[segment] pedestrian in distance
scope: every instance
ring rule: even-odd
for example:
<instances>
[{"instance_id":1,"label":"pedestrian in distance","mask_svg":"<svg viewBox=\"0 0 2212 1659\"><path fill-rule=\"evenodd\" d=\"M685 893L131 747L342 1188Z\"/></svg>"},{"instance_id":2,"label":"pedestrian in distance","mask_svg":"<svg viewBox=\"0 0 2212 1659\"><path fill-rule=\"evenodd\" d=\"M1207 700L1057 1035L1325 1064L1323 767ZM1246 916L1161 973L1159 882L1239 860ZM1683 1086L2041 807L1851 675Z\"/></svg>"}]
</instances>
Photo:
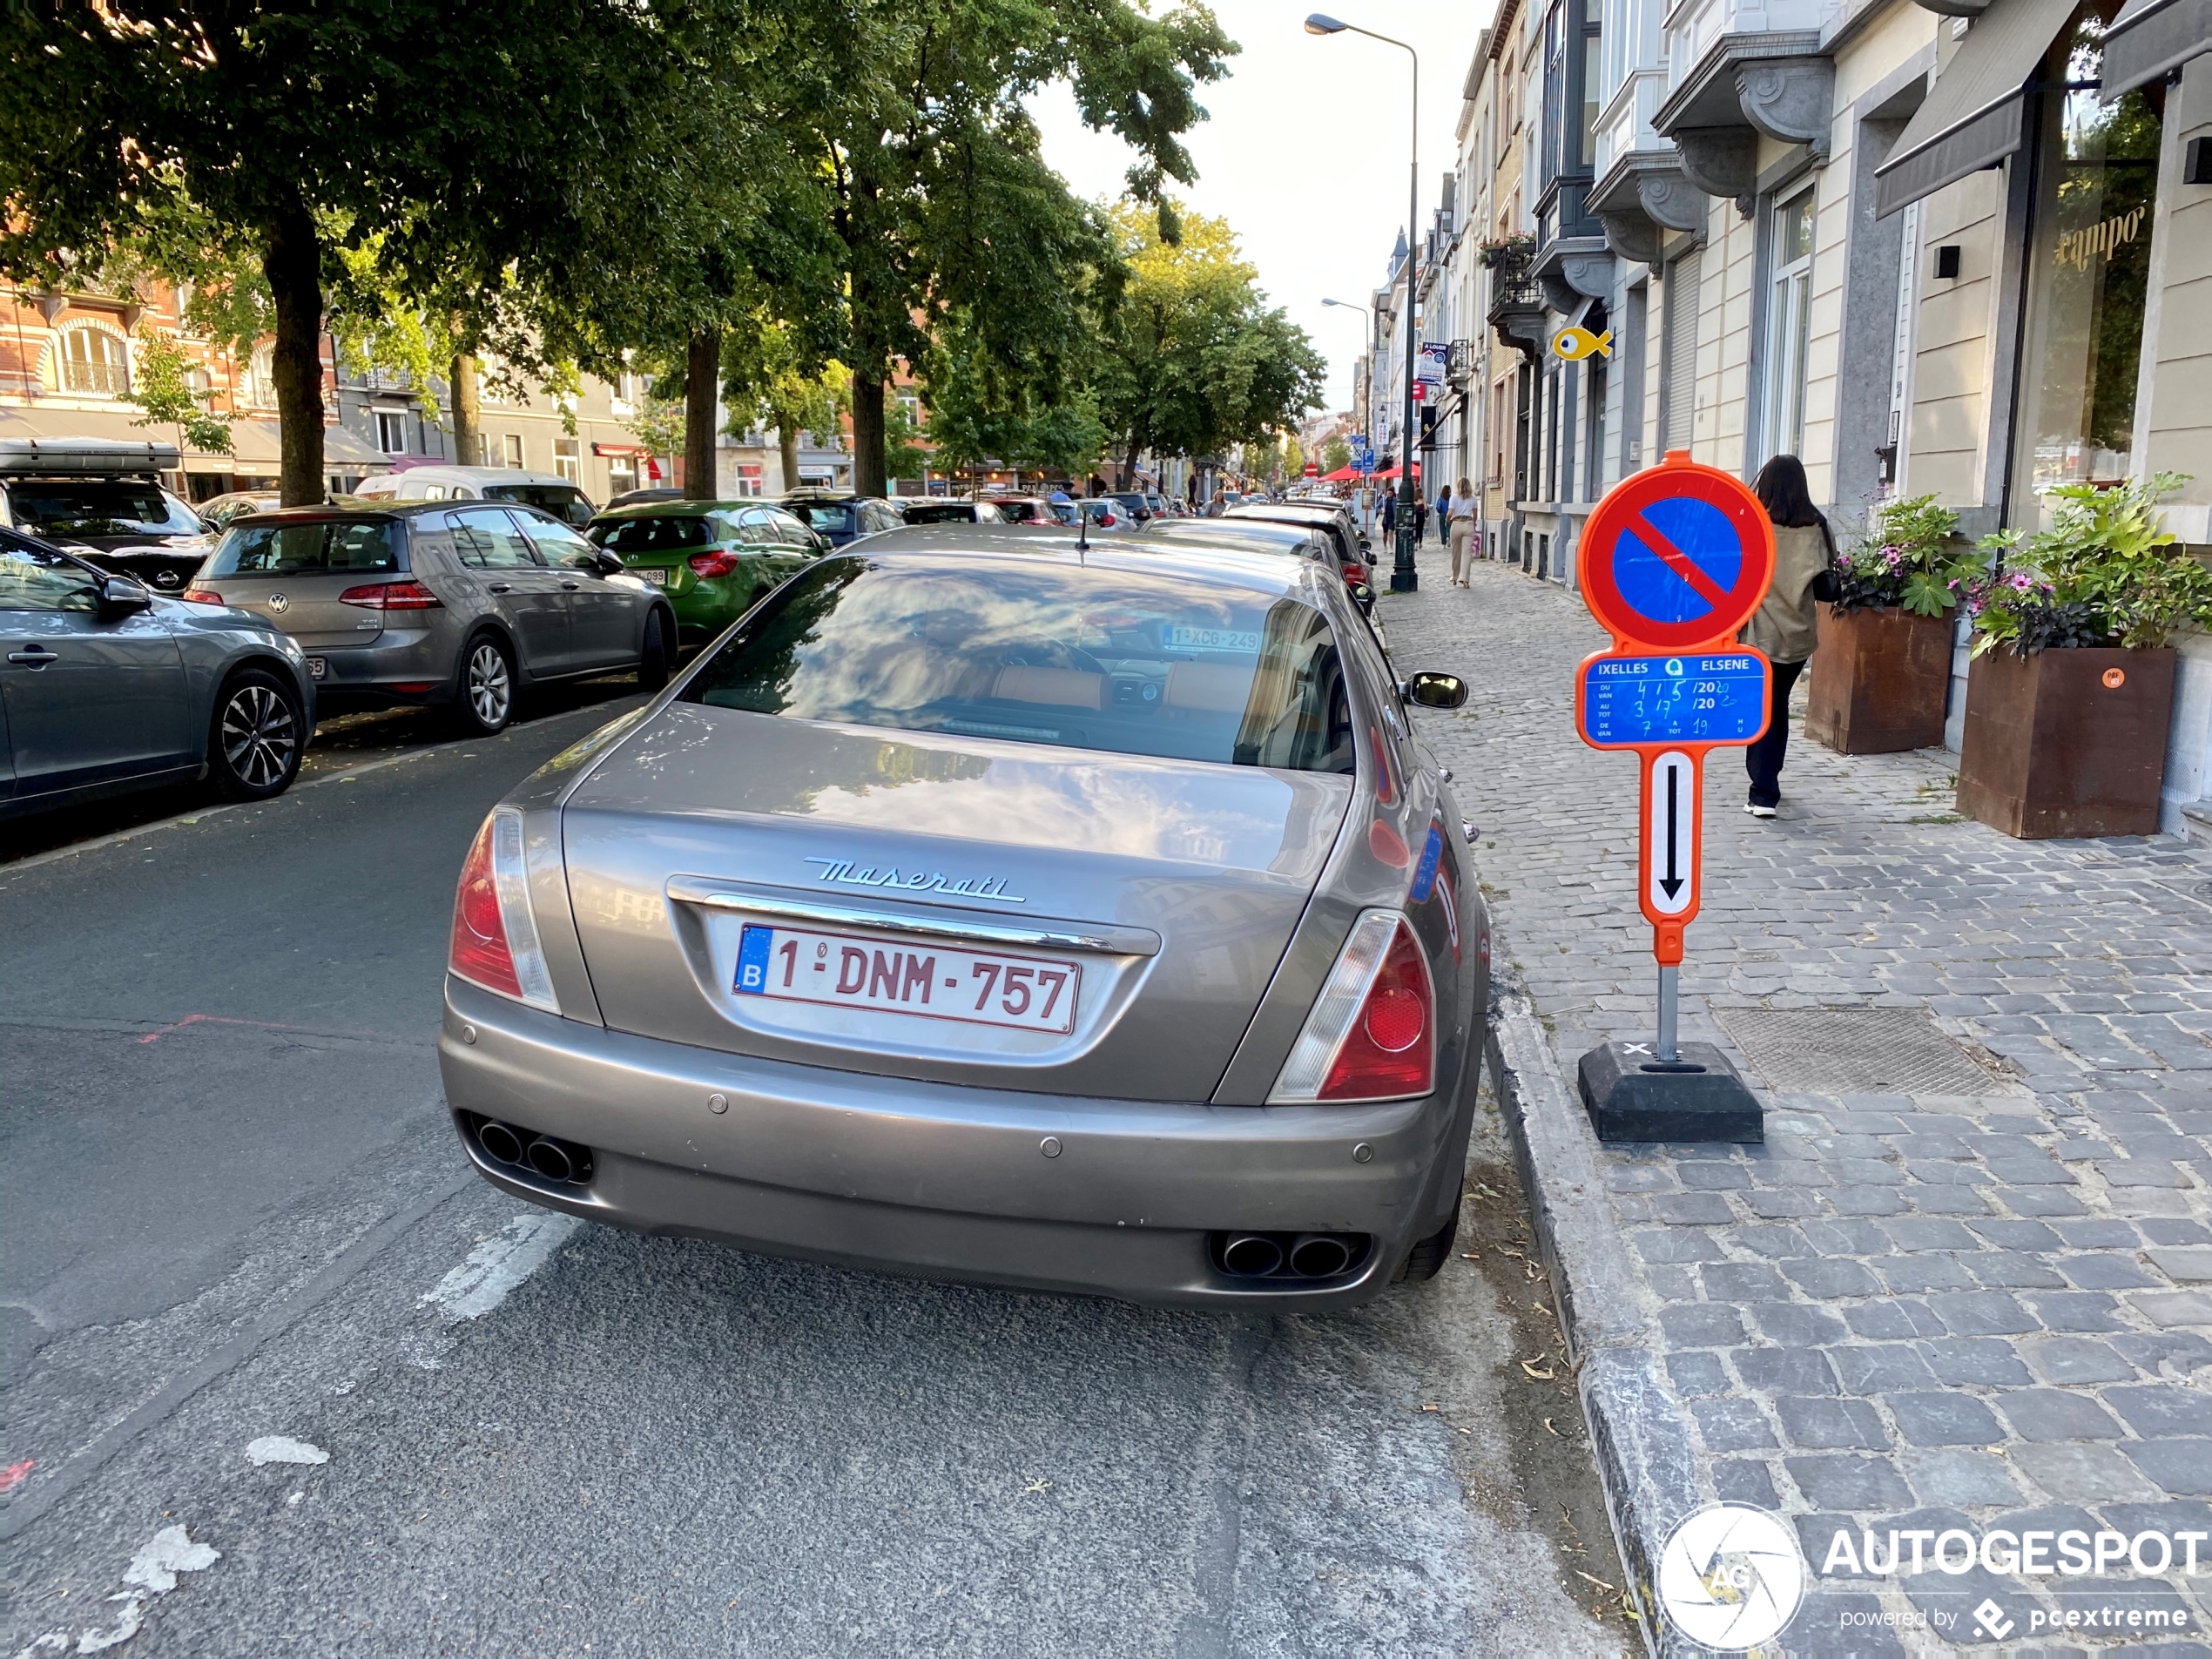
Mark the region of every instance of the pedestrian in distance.
<instances>
[{"instance_id":1,"label":"pedestrian in distance","mask_svg":"<svg viewBox=\"0 0 2212 1659\"><path fill-rule=\"evenodd\" d=\"M1436 519L1440 545L1447 545L1453 495L1449 482L1440 486L1436 503ZM1462 494L1465 487L1462 480Z\"/></svg>"},{"instance_id":2,"label":"pedestrian in distance","mask_svg":"<svg viewBox=\"0 0 2212 1659\"><path fill-rule=\"evenodd\" d=\"M1428 511L1428 503L1417 494L1412 504L1413 517L1413 541L1417 547L1425 537Z\"/></svg>"},{"instance_id":3,"label":"pedestrian in distance","mask_svg":"<svg viewBox=\"0 0 2212 1659\"><path fill-rule=\"evenodd\" d=\"M1394 535L1398 509L1396 491L1393 490L1384 496L1381 512L1381 528L1386 537Z\"/></svg>"},{"instance_id":4,"label":"pedestrian in distance","mask_svg":"<svg viewBox=\"0 0 2212 1659\"><path fill-rule=\"evenodd\" d=\"M1443 505L1448 507L1447 528L1451 562L1451 582L1462 588L1470 586L1472 550L1475 529L1476 505L1469 479L1461 478Z\"/></svg>"},{"instance_id":5,"label":"pedestrian in distance","mask_svg":"<svg viewBox=\"0 0 2212 1659\"><path fill-rule=\"evenodd\" d=\"M1771 458L1758 474L1753 488L1774 525L1776 572L1767 598L1738 637L1767 655L1772 669L1769 724L1765 734L1745 751L1749 787L1745 812L1757 818L1775 819L1781 797L1780 777L1787 753L1789 698L1817 644L1816 601L1833 601L1836 592L1832 570L1835 551L1831 528L1811 501L1803 462L1792 454Z\"/></svg>"}]
</instances>

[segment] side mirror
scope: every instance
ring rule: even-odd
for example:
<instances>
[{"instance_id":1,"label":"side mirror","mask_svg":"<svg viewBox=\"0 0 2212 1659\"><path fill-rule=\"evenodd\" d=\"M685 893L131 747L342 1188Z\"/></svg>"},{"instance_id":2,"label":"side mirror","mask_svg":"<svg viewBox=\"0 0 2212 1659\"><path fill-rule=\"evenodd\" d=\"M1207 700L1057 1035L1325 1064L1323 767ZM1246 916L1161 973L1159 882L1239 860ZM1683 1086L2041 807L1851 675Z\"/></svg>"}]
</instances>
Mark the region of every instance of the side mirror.
<instances>
[{"instance_id":1,"label":"side mirror","mask_svg":"<svg viewBox=\"0 0 2212 1659\"><path fill-rule=\"evenodd\" d=\"M151 594L138 583L123 576L109 576L102 582L98 594L98 603L101 614L111 618L150 610L152 604Z\"/></svg>"},{"instance_id":2,"label":"side mirror","mask_svg":"<svg viewBox=\"0 0 2212 1659\"><path fill-rule=\"evenodd\" d=\"M1459 676L1433 671L1420 671L1412 675L1400 688L1402 697L1408 702L1420 706L1447 709L1461 707L1467 699L1467 686Z\"/></svg>"},{"instance_id":3,"label":"side mirror","mask_svg":"<svg viewBox=\"0 0 2212 1659\"><path fill-rule=\"evenodd\" d=\"M618 555L604 550L599 550L593 559L593 567L601 576L611 576L622 574L626 568L624 562Z\"/></svg>"}]
</instances>

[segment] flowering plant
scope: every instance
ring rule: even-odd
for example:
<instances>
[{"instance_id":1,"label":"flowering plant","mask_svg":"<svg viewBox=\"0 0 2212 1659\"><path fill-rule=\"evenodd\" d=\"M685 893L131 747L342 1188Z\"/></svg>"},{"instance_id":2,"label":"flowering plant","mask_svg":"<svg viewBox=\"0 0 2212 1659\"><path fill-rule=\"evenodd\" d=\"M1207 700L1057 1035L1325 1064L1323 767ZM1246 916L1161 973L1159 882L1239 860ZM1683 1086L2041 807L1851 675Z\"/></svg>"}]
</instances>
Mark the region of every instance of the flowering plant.
<instances>
[{"instance_id":1,"label":"flowering plant","mask_svg":"<svg viewBox=\"0 0 2212 1659\"><path fill-rule=\"evenodd\" d=\"M2161 473L2150 479L2108 486L2071 484L2054 488L2051 526L2029 536L2010 529L1983 538L1988 568L1960 583L1964 604L1973 622L1976 657L2002 644L2024 658L2050 648L2157 648L2182 626L2212 627L2212 570L2188 553L2163 527L2156 504L2187 480L2184 475Z\"/></svg>"},{"instance_id":2,"label":"flowering plant","mask_svg":"<svg viewBox=\"0 0 2212 1659\"><path fill-rule=\"evenodd\" d=\"M1515 234L1481 243L1477 251L1478 262L1485 268L1495 268L1502 265L1523 263L1534 250L1535 239L1527 234Z\"/></svg>"},{"instance_id":3,"label":"flowering plant","mask_svg":"<svg viewBox=\"0 0 2212 1659\"><path fill-rule=\"evenodd\" d=\"M1871 516L1865 539L1835 558L1836 611L1898 607L1915 614L1932 617L1943 615L1956 603L1961 578L1979 563L1972 554L1952 550L1959 517L1955 512L1936 505L1933 495L1884 503Z\"/></svg>"}]
</instances>

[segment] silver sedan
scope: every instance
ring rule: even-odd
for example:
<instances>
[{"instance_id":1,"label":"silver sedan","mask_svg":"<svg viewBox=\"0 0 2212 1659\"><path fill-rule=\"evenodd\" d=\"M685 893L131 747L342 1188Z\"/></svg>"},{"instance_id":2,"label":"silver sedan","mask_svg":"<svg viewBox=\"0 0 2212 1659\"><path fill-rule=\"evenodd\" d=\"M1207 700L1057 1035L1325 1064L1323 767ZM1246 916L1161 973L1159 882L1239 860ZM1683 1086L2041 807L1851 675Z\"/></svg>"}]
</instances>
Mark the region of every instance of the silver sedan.
<instances>
[{"instance_id":1,"label":"silver sedan","mask_svg":"<svg viewBox=\"0 0 2212 1659\"><path fill-rule=\"evenodd\" d=\"M1459 810L1413 726L1414 705L1456 706L1465 686L1442 673L1399 680L1332 567L1224 547L938 530L894 532L808 567L733 628L659 698L554 760L493 810L467 858L457 900L439 1053L462 1145L483 1177L519 1197L592 1220L830 1262L1163 1303L1306 1306L1351 1303L1439 1268L1450 1249L1486 1028L1489 924L1467 865Z\"/></svg>"}]
</instances>

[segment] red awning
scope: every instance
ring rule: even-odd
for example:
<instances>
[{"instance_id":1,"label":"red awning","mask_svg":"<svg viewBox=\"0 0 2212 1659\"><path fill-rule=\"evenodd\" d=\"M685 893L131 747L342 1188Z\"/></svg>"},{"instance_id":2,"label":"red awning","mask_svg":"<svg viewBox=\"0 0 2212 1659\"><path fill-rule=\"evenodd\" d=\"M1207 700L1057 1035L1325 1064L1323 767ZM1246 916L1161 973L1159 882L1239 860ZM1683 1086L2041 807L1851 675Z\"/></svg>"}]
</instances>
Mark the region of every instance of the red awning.
<instances>
[{"instance_id":1,"label":"red awning","mask_svg":"<svg viewBox=\"0 0 2212 1659\"><path fill-rule=\"evenodd\" d=\"M1394 466L1372 475L1379 482L1396 481L1400 475L1400 469ZM1414 476L1418 481L1421 472L1420 462L1415 462L1413 469Z\"/></svg>"},{"instance_id":2,"label":"red awning","mask_svg":"<svg viewBox=\"0 0 2212 1659\"><path fill-rule=\"evenodd\" d=\"M1322 476L1320 482L1342 482L1353 481L1361 475L1352 466L1348 464Z\"/></svg>"}]
</instances>

